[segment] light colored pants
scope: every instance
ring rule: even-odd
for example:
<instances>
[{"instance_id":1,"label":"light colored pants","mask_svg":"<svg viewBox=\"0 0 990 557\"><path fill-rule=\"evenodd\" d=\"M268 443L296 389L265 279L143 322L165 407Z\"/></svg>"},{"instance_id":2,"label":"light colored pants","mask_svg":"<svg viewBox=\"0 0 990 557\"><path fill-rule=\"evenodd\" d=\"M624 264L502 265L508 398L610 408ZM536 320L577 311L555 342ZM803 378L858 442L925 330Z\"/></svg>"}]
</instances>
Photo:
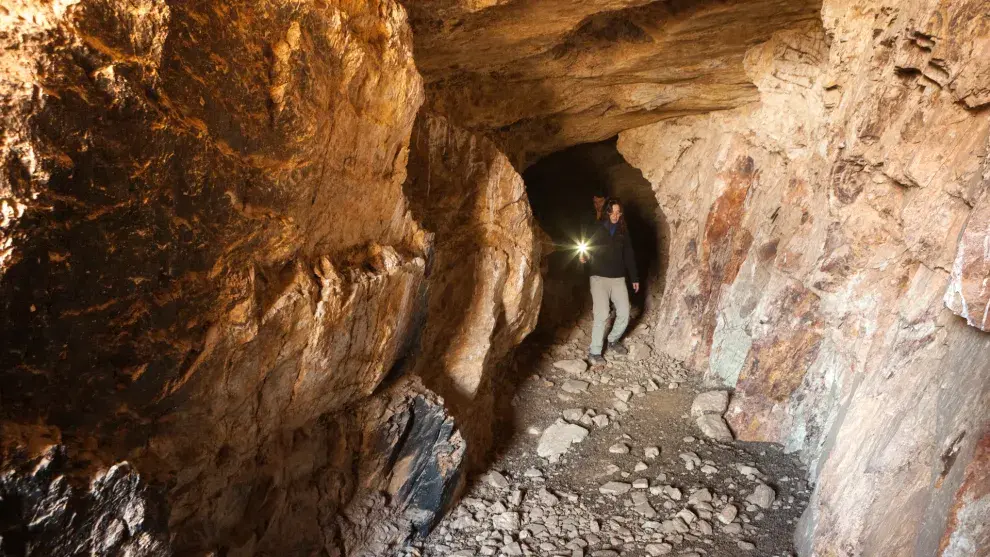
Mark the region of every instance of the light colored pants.
<instances>
[{"instance_id":1,"label":"light colored pants","mask_svg":"<svg viewBox=\"0 0 990 557\"><path fill-rule=\"evenodd\" d=\"M609 343L617 342L624 332L629 322L630 305L625 278L609 278L598 276L591 276L590 281L593 304L593 312L594 322L591 336L590 355L600 355L602 351L604 331L609 314L609 300L616 306L616 318L607 339Z\"/></svg>"}]
</instances>

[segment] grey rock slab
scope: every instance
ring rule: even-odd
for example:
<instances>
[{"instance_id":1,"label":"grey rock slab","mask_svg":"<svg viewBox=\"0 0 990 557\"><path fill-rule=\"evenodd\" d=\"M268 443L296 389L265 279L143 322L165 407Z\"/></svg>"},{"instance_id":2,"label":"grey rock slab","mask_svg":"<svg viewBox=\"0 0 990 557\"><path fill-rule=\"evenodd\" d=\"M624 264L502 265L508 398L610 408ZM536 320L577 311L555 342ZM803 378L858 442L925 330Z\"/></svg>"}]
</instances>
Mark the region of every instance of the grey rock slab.
<instances>
[{"instance_id":1,"label":"grey rock slab","mask_svg":"<svg viewBox=\"0 0 990 557\"><path fill-rule=\"evenodd\" d=\"M708 489L704 488L692 492L688 499L688 504L692 505L696 505L699 503L712 501L712 494Z\"/></svg>"},{"instance_id":2,"label":"grey rock slab","mask_svg":"<svg viewBox=\"0 0 990 557\"><path fill-rule=\"evenodd\" d=\"M621 495L631 490L631 485L627 483L621 482L611 481L599 487L599 492L603 494Z\"/></svg>"},{"instance_id":3,"label":"grey rock slab","mask_svg":"<svg viewBox=\"0 0 990 557\"><path fill-rule=\"evenodd\" d=\"M568 408L570 409L565 409L562 413L563 418L568 421L575 422L580 420L585 414L583 408Z\"/></svg>"},{"instance_id":4,"label":"grey rock slab","mask_svg":"<svg viewBox=\"0 0 990 557\"><path fill-rule=\"evenodd\" d=\"M586 381L574 379L568 379L563 384L561 388L567 393L578 394L586 392L590 384Z\"/></svg>"},{"instance_id":5,"label":"grey rock slab","mask_svg":"<svg viewBox=\"0 0 990 557\"><path fill-rule=\"evenodd\" d=\"M609 447L608 452L614 454L629 454L630 450L628 445L624 443L616 443Z\"/></svg>"},{"instance_id":6,"label":"grey rock slab","mask_svg":"<svg viewBox=\"0 0 990 557\"><path fill-rule=\"evenodd\" d=\"M652 544L647 544L645 548L647 553L652 557L657 557L670 554L673 550L673 546L667 543L650 543Z\"/></svg>"},{"instance_id":7,"label":"grey rock slab","mask_svg":"<svg viewBox=\"0 0 990 557\"><path fill-rule=\"evenodd\" d=\"M588 364L584 360L578 359L567 359L554 362L553 366L567 373L576 374L584 373L588 368Z\"/></svg>"},{"instance_id":8,"label":"grey rock slab","mask_svg":"<svg viewBox=\"0 0 990 557\"><path fill-rule=\"evenodd\" d=\"M588 430L578 425L573 424L569 424L559 419L558 421L546 429L541 436L537 448L537 452L538 456L546 458L555 459L566 452L572 443L578 443L584 440L588 434Z\"/></svg>"},{"instance_id":9,"label":"grey rock slab","mask_svg":"<svg viewBox=\"0 0 990 557\"><path fill-rule=\"evenodd\" d=\"M729 395L728 391L709 391L696 396L691 407L691 415L697 417L706 414L713 414L722 415L728 407Z\"/></svg>"},{"instance_id":10,"label":"grey rock slab","mask_svg":"<svg viewBox=\"0 0 990 557\"><path fill-rule=\"evenodd\" d=\"M497 514L492 517L493 527L496 529L514 533L519 531L520 525L519 513L509 511Z\"/></svg>"},{"instance_id":11,"label":"grey rock slab","mask_svg":"<svg viewBox=\"0 0 990 557\"><path fill-rule=\"evenodd\" d=\"M733 441L733 436L724 420L720 415L714 414L706 414L701 416L697 417L696 422L698 427L705 436L723 442Z\"/></svg>"},{"instance_id":12,"label":"grey rock slab","mask_svg":"<svg viewBox=\"0 0 990 557\"><path fill-rule=\"evenodd\" d=\"M509 483L503 474L497 471L491 471L487 473L486 478L487 482L493 487L499 489L504 489L508 487Z\"/></svg>"}]
</instances>

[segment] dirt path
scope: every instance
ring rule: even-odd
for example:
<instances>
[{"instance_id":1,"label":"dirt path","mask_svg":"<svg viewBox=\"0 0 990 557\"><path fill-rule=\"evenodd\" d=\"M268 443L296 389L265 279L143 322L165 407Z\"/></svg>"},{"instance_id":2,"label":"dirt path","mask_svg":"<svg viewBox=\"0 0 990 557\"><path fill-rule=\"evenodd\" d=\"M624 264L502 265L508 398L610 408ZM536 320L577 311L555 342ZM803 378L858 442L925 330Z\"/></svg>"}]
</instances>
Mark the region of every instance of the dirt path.
<instances>
[{"instance_id":1,"label":"dirt path","mask_svg":"<svg viewBox=\"0 0 990 557\"><path fill-rule=\"evenodd\" d=\"M689 375L679 364L660 355L643 355L647 333L642 327L624 341L633 350L629 357L612 356L607 366L578 373L556 368L553 362L584 357L585 349L581 334L551 346L530 343L520 348L532 363L531 374L520 385L513 401L513 431L488 474L473 479L464 498L427 540L414 544L399 555L420 556L556 555L580 557L667 555L721 557L725 556L792 556L792 533L810 494L803 470L795 457L783 454L780 447L764 443L718 442L704 438L690 412L697 390L687 379ZM585 438L571 445L559 458L543 458L536 453L541 440L556 432Z\"/></svg>"}]
</instances>

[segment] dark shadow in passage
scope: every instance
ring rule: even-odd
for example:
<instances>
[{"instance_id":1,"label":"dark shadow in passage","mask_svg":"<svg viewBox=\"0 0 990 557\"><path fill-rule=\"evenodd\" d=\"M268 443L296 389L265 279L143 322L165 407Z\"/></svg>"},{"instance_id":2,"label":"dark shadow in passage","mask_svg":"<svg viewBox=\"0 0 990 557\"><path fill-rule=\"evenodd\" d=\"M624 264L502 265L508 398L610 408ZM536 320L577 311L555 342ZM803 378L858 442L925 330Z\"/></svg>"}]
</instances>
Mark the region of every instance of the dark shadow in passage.
<instances>
[{"instance_id":1,"label":"dark shadow in passage","mask_svg":"<svg viewBox=\"0 0 990 557\"><path fill-rule=\"evenodd\" d=\"M667 257L661 230L664 221L651 186L638 169L628 164L616 148L617 138L601 142L579 145L547 156L533 164L523 175L535 217L554 242L557 250L548 257L549 267L545 282L543 303L537 335L566 338L591 310L587 271L576 260L574 243L587 235L594 217L592 198L595 191L603 188L608 195L621 198L633 242L640 276L640 293L634 294L630 286L630 298L633 305L633 320L630 327L661 298Z\"/></svg>"}]
</instances>

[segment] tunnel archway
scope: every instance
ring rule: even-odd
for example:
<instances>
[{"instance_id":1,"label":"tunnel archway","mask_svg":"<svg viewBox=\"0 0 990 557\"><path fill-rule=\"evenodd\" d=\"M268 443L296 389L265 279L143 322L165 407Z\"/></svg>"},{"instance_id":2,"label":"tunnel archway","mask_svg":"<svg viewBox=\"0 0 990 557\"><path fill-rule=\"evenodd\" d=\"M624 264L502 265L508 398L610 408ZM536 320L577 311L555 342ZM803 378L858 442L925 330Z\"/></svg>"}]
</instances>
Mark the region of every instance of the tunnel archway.
<instances>
[{"instance_id":1,"label":"tunnel archway","mask_svg":"<svg viewBox=\"0 0 990 557\"><path fill-rule=\"evenodd\" d=\"M534 215L553 242L553 250L547 257L547 270L538 332L562 336L569 335L582 319L590 315L591 307L587 272L577 260L574 244L591 232L587 229L595 218L592 198L596 191L604 191L607 196L620 198L633 242L642 287L638 294L630 290L633 319L631 326L635 325L658 304L663 292L667 258L666 223L651 186L639 170L628 163L617 150L617 137L605 141L578 145L543 157L527 169L523 174Z\"/></svg>"}]
</instances>

